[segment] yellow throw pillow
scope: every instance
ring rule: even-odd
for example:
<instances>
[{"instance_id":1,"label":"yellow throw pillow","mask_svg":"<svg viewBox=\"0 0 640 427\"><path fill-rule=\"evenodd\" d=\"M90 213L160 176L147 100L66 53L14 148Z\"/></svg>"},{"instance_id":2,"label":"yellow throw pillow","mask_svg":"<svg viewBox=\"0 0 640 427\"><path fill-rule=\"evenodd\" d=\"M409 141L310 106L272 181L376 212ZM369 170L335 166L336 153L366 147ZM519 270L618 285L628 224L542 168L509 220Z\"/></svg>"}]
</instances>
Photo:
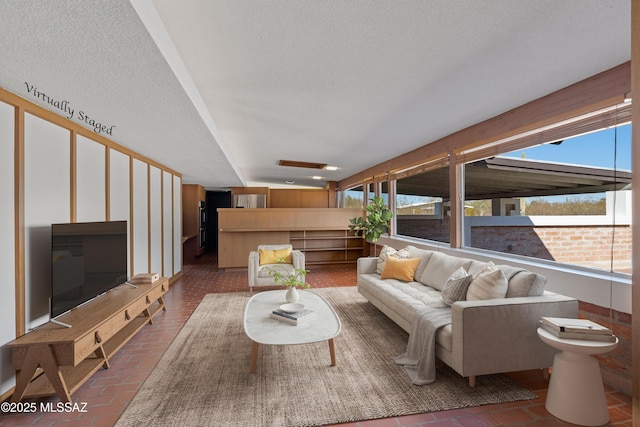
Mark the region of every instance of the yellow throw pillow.
<instances>
[{"instance_id":1,"label":"yellow throw pillow","mask_svg":"<svg viewBox=\"0 0 640 427\"><path fill-rule=\"evenodd\" d=\"M288 249L281 249L277 250L273 249L259 249L259 265L272 264L277 264L279 259L284 259L284 263L292 264L291 249L287 248Z\"/></svg>"},{"instance_id":2,"label":"yellow throw pillow","mask_svg":"<svg viewBox=\"0 0 640 427\"><path fill-rule=\"evenodd\" d=\"M381 275L381 279L386 279L390 278L410 282L408 281L413 281L414 277L415 271L420 261L420 258L404 259L399 259L392 257L388 257Z\"/></svg>"}]
</instances>

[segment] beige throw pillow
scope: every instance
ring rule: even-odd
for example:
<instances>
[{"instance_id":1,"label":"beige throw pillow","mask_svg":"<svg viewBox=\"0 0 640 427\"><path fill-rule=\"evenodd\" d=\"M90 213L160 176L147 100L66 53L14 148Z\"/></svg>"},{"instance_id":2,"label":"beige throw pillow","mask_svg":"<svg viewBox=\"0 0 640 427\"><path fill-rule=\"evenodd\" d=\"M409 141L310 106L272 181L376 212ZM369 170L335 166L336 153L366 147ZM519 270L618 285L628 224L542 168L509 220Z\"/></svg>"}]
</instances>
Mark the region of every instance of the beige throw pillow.
<instances>
[{"instance_id":1,"label":"beige throw pillow","mask_svg":"<svg viewBox=\"0 0 640 427\"><path fill-rule=\"evenodd\" d=\"M466 299L470 301L477 300L484 300L500 298L504 298L507 292L508 286L507 280L503 272L499 269L490 261L484 268L473 277L468 289Z\"/></svg>"},{"instance_id":2,"label":"beige throw pillow","mask_svg":"<svg viewBox=\"0 0 640 427\"><path fill-rule=\"evenodd\" d=\"M405 249L397 250L391 247L385 245L381 250L378 258L376 270L376 274L382 274L383 269L384 271L385 264L388 258L391 257L399 259L409 259L409 252Z\"/></svg>"},{"instance_id":3,"label":"beige throw pillow","mask_svg":"<svg viewBox=\"0 0 640 427\"><path fill-rule=\"evenodd\" d=\"M442 298L445 303L450 306L457 301L462 301L466 300L467 291L472 279L472 276L468 274L464 268L461 267L448 278L443 287L442 294Z\"/></svg>"}]
</instances>

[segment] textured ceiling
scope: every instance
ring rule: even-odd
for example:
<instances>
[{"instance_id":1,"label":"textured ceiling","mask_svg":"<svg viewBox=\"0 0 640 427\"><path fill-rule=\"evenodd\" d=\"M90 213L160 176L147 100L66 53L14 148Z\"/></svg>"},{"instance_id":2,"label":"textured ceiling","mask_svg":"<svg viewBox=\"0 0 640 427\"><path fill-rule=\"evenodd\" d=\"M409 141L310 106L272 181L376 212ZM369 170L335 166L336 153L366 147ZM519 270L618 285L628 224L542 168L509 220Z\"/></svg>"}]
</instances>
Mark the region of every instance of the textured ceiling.
<instances>
[{"instance_id":1,"label":"textured ceiling","mask_svg":"<svg viewBox=\"0 0 640 427\"><path fill-rule=\"evenodd\" d=\"M185 182L197 182L211 189L248 184L278 185L290 179L301 185L323 185L325 180L338 180L629 60L630 56L630 2L626 0L463 0L269 0L126 0L26 1L0 0L0 85L34 102L24 82L87 111L103 122L115 125L111 139L183 173ZM339 167L335 172L277 166L279 159L326 163ZM309 179L315 173L323 176L321 182Z\"/></svg>"}]
</instances>

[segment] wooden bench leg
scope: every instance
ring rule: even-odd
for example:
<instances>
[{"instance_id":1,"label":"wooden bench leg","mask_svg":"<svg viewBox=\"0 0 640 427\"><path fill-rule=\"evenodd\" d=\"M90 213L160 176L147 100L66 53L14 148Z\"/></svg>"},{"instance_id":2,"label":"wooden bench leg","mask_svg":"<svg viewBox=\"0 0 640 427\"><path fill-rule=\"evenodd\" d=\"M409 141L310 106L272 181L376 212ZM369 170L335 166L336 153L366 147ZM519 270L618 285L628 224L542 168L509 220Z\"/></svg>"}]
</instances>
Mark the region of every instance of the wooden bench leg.
<instances>
[{"instance_id":1,"label":"wooden bench leg","mask_svg":"<svg viewBox=\"0 0 640 427\"><path fill-rule=\"evenodd\" d=\"M49 381L62 402L71 402L70 392L69 391L55 359L53 352L50 346L46 344L29 346L22 368L18 375L15 389L12 398L12 402L17 402L22 399L31 380L38 366L42 368Z\"/></svg>"}]
</instances>

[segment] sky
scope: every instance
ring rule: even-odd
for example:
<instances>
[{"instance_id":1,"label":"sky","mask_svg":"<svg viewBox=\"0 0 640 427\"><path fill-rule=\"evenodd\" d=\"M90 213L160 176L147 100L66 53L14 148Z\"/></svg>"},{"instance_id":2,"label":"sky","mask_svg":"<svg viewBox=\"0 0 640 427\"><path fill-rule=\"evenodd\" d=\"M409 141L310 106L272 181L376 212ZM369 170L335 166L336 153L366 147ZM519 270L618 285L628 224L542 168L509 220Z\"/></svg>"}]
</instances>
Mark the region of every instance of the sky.
<instances>
[{"instance_id":1,"label":"sky","mask_svg":"<svg viewBox=\"0 0 640 427\"><path fill-rule=\"evenodd\" d=\"M614 145L617 145L617 156L615 156L615 167L619 170L631 171L631 124L616 127L564 140L560 145L546 144L499 155L503 157L512 157L521 158L523 153L527 159L548 161L577 164L597 167L614 168Z\"/></svg>"}]
</instances>

